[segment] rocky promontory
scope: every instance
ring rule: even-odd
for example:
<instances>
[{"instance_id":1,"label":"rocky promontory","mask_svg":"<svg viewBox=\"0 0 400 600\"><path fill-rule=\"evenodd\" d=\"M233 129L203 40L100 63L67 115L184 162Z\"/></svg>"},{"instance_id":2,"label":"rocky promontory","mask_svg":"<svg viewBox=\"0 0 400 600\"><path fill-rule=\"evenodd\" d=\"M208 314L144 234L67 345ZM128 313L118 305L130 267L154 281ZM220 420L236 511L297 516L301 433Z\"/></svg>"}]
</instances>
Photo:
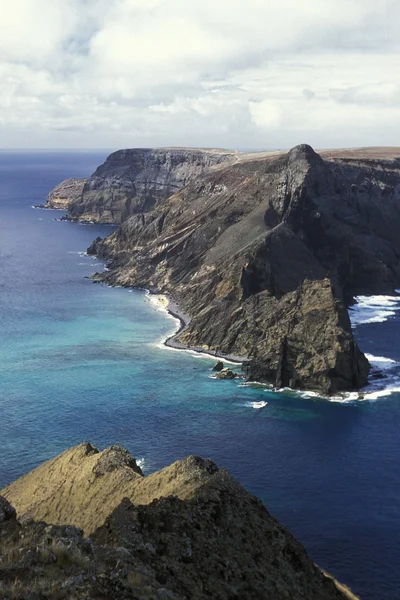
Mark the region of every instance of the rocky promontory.
<instances>
[{"instance_id":1,"label":"rocky promontory","mask_svg":"<svg viewBox=\"0 0 400 600\"><path fill-rule=\"evenodd\" d=\"M86 178L80 179L69 178L59 184L49 193L45 207L48 208L68 210L69 206L80 199L87 179Z\"/></svg>"},{"instance_id":2,"label":"rocky promontory","mask_svg":"<svg viewBox=\"0 0 400 600\"><path fill-rule=\"evenodd\" d=\"M69 203L68 216L73 219L122 224L105 240L97 239L88 251L109 261L109 270L96 279L113 284L144 287L170 295L187 317L186 326L171 343L206 349L215 355L245 358L247 379L270 383L277 388L286 387L310 389L327 394L362 388L368 381L369 364L353 339L347 308L358 294L392 293L400 284L400 151L394 148L375 148L325 151L319 155L305 143L287 152L254 153L246 154L220 150L180 149L133 149L114 152L84 184L82 193Z\"/></svg>"},{"instance_id":3,"label":"rocky promontory","mask_svg":"<svg viewBox=\"0 0 400 600\"><path fill-rule=\"evenodd\" d=\"M2 490L0 498L0 597L18 600L67 599L117 599L201 600L206 598L264 600L357 600L350 591L314 564L303 547L265 508L259 500L241 487L227 471L218 468L212 461L193 456L177 462L154 474L144 477L134 458L118 445L101 452L88 443L84 443L63 453Z\"/></svg>"},{"instance_id":4,"label":"rocky promontory","mask_svg":"<svg viewBox=\"0 0 400 600\"><path fill-rule=\"evenodd\" d=\"M64 208L68 210L67 219L112 224L119 224L133 214L147 212L162 203L169 197L186 185L194 178L199 176L209 169L223 163L234 161L238 153L224 150L179 148L151 149L144 148L120 150L111 154L92 176L84 180L69 179L59 185L49 194L47 206L51 208Z\"/></svg>"},{"instance_id":5,"label":"rocky promontory","mask_svg":"<svg viewBox=\"0 0 400 600\"><path fill-rule=\"evenodd\" d=\"M190 318L190 322L178 338L178 342L195 347L206 346L210 352L248 357L247 372L249 379L269 382L276 386L315 390L328 394L362 387L367 381L369 365L354 340L346 307L356 294L391 293L400 282L400 159L386 157L375 159L368 153L336 154L325 160L308 145L300 145L289 152L270 156L247 155L199 177L151 211L132 216L105 240L96 240L89 251L109 260L109 271L99 279L124 285L141 286L170 294Z\"/></svg>"}]
</instances>

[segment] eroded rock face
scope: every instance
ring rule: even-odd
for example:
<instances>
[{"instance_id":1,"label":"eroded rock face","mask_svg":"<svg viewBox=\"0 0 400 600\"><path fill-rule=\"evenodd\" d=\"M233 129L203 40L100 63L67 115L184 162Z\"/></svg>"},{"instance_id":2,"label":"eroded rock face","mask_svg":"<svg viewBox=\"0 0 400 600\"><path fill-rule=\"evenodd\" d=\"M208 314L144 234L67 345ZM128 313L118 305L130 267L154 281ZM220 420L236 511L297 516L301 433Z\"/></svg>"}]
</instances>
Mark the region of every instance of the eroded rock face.
<instances>
[{"instance_id":1,"label":"eroded rock face","mask_svg":"<svg viewBox=\"0 0 400 600\"><path fill-rule=\"evenodd\" d=\"M134 215L104 241L97 240L89 250L112 261L111 270L101 277L105 280L124 285L140 285L170 293L191 318L190 324L179 336L178 341L191 346L208 346L211 352L250 357L249 376L278 385L289 384L328 393L361 387L366 384L369 366L354 342L345 306L356 293L391 293L400 283L400 239L397 233L400 227L400 160L347 157L324 160L308 145L300 145L285 155L238 160L192 181L163 204L144 215Z\"/></svg>"},{"instance_id":2,"label":"eroded rock face","mask_svg":"<svg viewBox=\"0 0 400 600\"><path fill-rule=\"evenodd\" d=\"M28 600L43 598L98 598L202 600L209 597L221 599L280 600L291 598L306 598L310 600L356 600L355 596L314 564L301 544L271 516L260 501L242 488L225 470L220 470L212 461L191 456L147 477L130 478L130 486L126 487L125 471L136 461L123 449L117 446L99 453L91 444L82 444L53 459L2 491L17 506L19 522L14 517L0 523L0 596ZM113 462L101 475L103 487L96 487L92 494L83 479L91 474L92 461L105 461ZM66 498L74 512L75 527L66 524L69 515ZM99 516L95 495L110 511ZM47 487L36 499L32 494L33 485ZM85 538L80 526L86 530L90 521L90 538ZM115 471L124 473L118 480L124 486L122 491L115 477ZM47 512L51 525L47 525L40 517ZM9 506L8 502L0 496L0 506ZM79 478L77 471L82 471L85 477ZM24 518L24 512L34 518ZM88 519L90 509L94 514Z\"/></svg>"},{"instance_id":3,"label":"eroded rock face","mask_svg":"<svg viewBox=\"0 0 400 600\"><path fill-rule=\"evenodd\" d=\"M80 199L87 179L83 178L83 179L70 178L65 180L55 187L49 194L47 198L46 207L50 208L68 210L69 206Z\"/></svg>"},{"instance_id":4,"label":"eroded rock face","mask_svg":"<svg viewBox=\"0 0 400 600\"><path fill-rule=\"evenodd\" d=\"M210 168L226 162L235 160L237 153L228 151L172 148L173 149L130 149L113 152L92 176L83 181L79 193L67 194L68 189L72 192L72 183L78 180L67 180L50 193L48 204L58 208L68 208L68 218L84 221L119 224L135 213L144 213L163 203L166 199ZM54 206L55 202L61 203L59 197L64 195L70 199L61 206Z\"/></svg>"}]
</instances>

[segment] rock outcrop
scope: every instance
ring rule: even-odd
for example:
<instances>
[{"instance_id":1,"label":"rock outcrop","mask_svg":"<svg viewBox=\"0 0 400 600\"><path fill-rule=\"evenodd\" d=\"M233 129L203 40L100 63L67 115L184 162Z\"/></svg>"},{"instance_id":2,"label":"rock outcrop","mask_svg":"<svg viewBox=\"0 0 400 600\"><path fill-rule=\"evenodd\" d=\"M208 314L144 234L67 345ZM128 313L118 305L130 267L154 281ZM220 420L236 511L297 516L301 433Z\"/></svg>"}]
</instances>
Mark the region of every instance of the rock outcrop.
<instances>
[{"instance_id":1,"label":"rock outcrop","mask_svg":"<svg viewBox=\"0 0 400 600\"><path fill-rule=\"evenodd\" d=\"M300 543L270 515L260 501L242 488L225 470L221 470L211 461L192 456L148 477L142 477L134 459L118 446L100 453L88 443L67 451L1 491L0 512L7 517L0 521L0 597L24 600L94 598L200 600L204 598L264 600L302 599L313 600L356 600L354 595L313 563ZM77 527L69 525L71 516ZM102 504L105 508L100 515L98 509ZM16 506L18 521L11 503ZM84 528L88 539L78 527ZM47 514L47 525L42 519Z\"/></svg>"},{"instance_id":2,"label":"rock outcrop","mask_svg":"<svg viewBox=\"0 0 400 600\"><path fill-rule=\"evenodd\" d=\"M366 384L370 366L353 339L346 306L356 294L391 293L400 282L400 160L334 156L326 161L309 146L301 145L286 154L266 157L247 157L204 174L149 213L131 216L118 230L104 240L98 239L89 250L110 261L110 269L101 279L124 285L143 286L169 293L191 319L185 330L179 334L178 342L197 347L207 345L211 352L249 357L248 377L282 386L312 389L328 394L361 387Z\"/></svg>"},{"instance_id":3,"label":"rock outcrop","mask_svg":"<svg viewBox=\"0 0 400 600\"><path fill-rule=\"evenodd\" d=\"M45 207L49 208L67 210L71 204L73 204L81 199L83 190L87 180L86 178L80 179L69 178L59 184L49 193Z\"/></svg>"},{"instance_id":4,"label":"rock outcrop","mask_svg":"<svg viewBox=\"0 0 400 600\"><path fill-rule=\"evenodd\" d=\"M146 212L161 204L170 196L212 167L235 160L238 153L220 150L167 148L165 149L128 149L115 152L97 169L93 175L85 180L66 180L51 192L48 198L48 207L68 209L67 219L114 224L119 224L133 214Z\"/></svg>"}]
</instances>

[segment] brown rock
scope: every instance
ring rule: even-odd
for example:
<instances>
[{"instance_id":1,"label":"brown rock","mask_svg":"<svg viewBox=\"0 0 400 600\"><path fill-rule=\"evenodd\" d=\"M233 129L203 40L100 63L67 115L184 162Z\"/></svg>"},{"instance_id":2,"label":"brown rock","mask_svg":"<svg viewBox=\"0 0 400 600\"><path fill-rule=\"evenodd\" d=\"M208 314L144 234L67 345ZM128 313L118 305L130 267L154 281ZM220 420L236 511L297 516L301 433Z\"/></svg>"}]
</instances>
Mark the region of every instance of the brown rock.
<instances>
[{"instance_id":1,"label":"brown rock","mask_svg":"<svg viewBox=\"0 0 400 600\"><path fill-rule=\"evenodd\" d=\"M82 196L84 186L87 180L83 179L69 178L57 185L48 195L46 204L46 208L68 210L70 204L78 201Z\"/></svg>"},{"instance_id":2,"label":"brown rock","mask_svg":"<svg viewBox=\"0 0 400 600\"><path fill-rule=\"evenodd\" d=\"M400 283L400 242L396 232L400 226L400 214L397 207L400 184L400 161L394 160L373 164L364 159L353 163L351 159L326 162L307 145L300 145L285 155L255 159L247 157L204 174L146 215L134 215L104 241L97 240L92 251L112 261L110 271L102 276L102 280L123 285L152 286L171 295L191 319L185 330L179 333L177 341L192 347L208 346L210 352L249 358L248 376L277 386L286 385L315 390L325 394L360 388L367 383L369 364L355 343L345 307L354 293L388 291Z\"/></svg>"},{"instance_id":3,"label":"brown rock","mask_svg":"<svg viewBox=\"0 0 400 600\"><path fill-rule=\"evenodd\" d=\"M213 376L213 378L218 379L233 379L237 377L237 374L232 371L232 370L227 368L223 368Z\"/></svg>"},{"instance_id":4,"label":"brown rock","mask_svg":"<svg viewBox=\"0 0 400 600\"><path fill-rule=\"evenodd\" d=\"M81 444L39 467L1 492L15 503L20 517L25 510L42 522L34 520L0 522L1 555L0 568L0 596L28 600L43 598L65 599L88 598L154 599L167 598L200 600L211 597L216 599L281 600L303 598L310 600L356 600L354 595L315 565L299 542L271 516L260 501L241 487L225 470L219 470L212 461L191 456L145 478L131 470L136 463L125 450L117 446L99 453L91 444ZM85 540L82 530L61 523L70 522L70 518L92 536ZM42 520L45 514L53 525L48 526ZM102 464L101 473L92 474ZM10 514L9 503L2 503Z\"/></svg>"}]
</instances>

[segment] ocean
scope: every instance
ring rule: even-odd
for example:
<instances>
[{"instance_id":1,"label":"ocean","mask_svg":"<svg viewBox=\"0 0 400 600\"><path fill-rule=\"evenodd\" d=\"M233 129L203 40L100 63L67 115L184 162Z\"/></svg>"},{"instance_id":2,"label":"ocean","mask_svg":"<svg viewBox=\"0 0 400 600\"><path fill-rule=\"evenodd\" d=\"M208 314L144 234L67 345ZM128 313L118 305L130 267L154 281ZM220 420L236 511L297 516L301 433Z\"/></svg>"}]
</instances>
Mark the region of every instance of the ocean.
<instances>
[{"instance_id":1,"label":"ocean","mask_svg":"<svg viewBox=\"0 0 400 600\"><path fill-rule=\"evenodd\" d=\"M0 160L0 488L37 465L81 441L88 440L101 449L114 443L123 444L138 460L147 474L191 453L211 458L221 467L225 467L249 490L261 498L269 510L305 545L311 558L366 600L394 600L400 598L400 350L400 300L396 297L361 298L358 307L351 311L354 330L361 347L384 371L386 379L375 381L360 401L355 396L330 401L285 390L277 394L262 387L243 386L241 380L217 381L210 378L213 359L165 348L161 341L176 330L176 321L161 310L146 292L93 284L87 277L105 268L102 262L84 253L94 237L107 235L113 227L60 221L61 211L32 209L33 205L44 203L48 192L64 178L88 176L104 159L107 152L0 152Z\"/></svg>"}]
</instances>

